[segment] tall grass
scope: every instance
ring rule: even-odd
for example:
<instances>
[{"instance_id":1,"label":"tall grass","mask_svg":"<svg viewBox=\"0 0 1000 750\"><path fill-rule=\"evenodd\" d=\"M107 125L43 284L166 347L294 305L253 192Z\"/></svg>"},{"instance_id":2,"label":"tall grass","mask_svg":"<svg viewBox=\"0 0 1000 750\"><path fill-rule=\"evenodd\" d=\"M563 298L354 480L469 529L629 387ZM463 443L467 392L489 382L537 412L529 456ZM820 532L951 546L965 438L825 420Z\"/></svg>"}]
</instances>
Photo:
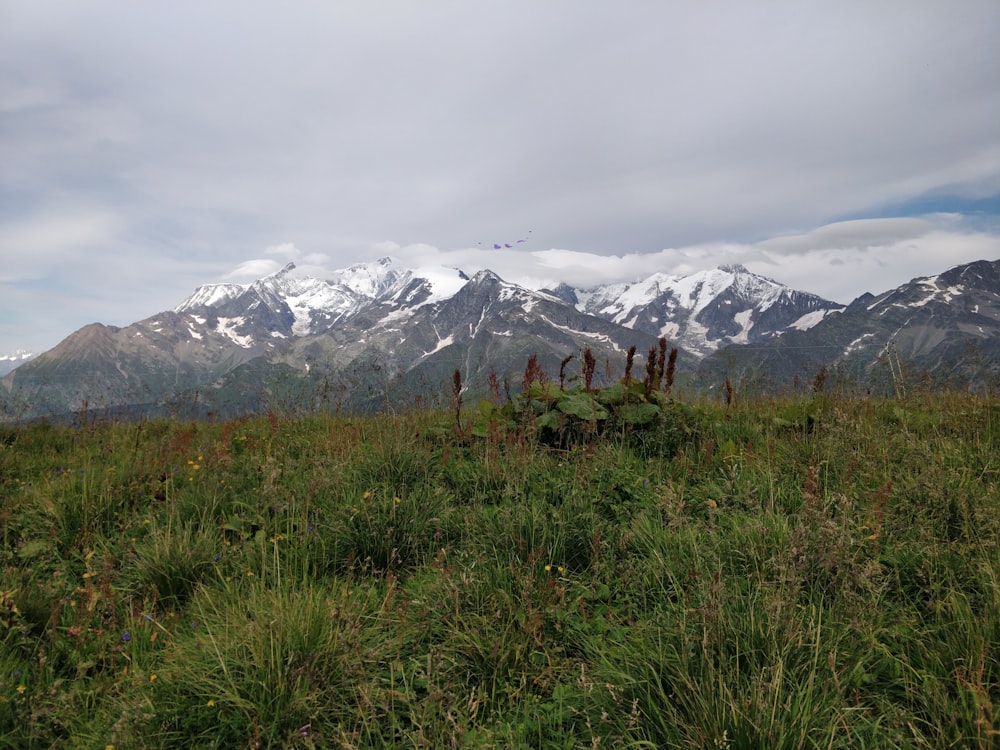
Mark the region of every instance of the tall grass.
<instances>
[{"instance_id":1,"label":"tall grass","mask_svg":"<svg viewBox=\"0 0 1000 750\"><path fill-rule=\"evenodd\" d=\"M261 417L222 423L155 422L7 428L0 447L0 747L279 747L988 748L997 745L1000 696L1000 406L989 396L911 393L901 400L860 400L820 393L810 397L684 404L664 398L656 421L624 401L599 429L588 423L600 413L579 398L533 413L425 411L360 419L331 415Z\"/></svg>"}]
</instances>

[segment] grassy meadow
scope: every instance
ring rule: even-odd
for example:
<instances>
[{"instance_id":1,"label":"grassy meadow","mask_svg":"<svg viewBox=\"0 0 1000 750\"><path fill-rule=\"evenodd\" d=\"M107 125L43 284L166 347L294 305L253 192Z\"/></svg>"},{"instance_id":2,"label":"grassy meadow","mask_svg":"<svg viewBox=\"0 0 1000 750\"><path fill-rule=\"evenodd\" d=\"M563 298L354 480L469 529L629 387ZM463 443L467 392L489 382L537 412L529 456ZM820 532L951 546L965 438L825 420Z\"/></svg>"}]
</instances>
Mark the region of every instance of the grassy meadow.
<instances>
[{"instance_id":1,"label":"grassy meadow","mask_svg":"<svg viewBox=\"0 0 1000 750\"><path fill-rule=\"evenodd\" d=\"M155 421L7 427L0 434L0 748L151 748L989 748L1000 744L1000 401L990 395L912 394L900 399L860 399L825 393L743 401L731 394L717 402L598 393L581 385L564 401L550 383L516 408L485 404L361 418L334 414L272 415L225 422Z\"/></svg>"}]
</instances>

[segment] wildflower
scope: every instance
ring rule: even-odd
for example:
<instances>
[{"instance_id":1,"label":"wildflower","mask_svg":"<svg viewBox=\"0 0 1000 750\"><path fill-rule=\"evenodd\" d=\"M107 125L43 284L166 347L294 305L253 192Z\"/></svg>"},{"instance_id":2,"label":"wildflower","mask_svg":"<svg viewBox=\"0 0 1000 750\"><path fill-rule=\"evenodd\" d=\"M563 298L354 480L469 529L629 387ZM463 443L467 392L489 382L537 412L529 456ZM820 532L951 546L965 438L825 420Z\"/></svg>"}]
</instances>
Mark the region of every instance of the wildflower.
<instances>
[{"instance_id":1,"label":"wildflower","mask_svg":"<svg viewBox=\"0 0 1000 750\"><path fill-rule=\"evenodd\" d=\"M16 689L19 694L23 694L26 690L26 688L23 684L19 684L17 688Z\"/></svg>"},{"instance_id":2,"label":"wildflower","mask_svg":"<svg viewBox=\"0 0 1000 750\"><path fill-rule=\"evenodd\" d=\"M206 705L209 707L213 707L217 704L216 703L214 699L209 699Z\"/></svg>"},{"instance_id":3,"label":"wildflower","mask_svg":"<svg viewBox=\"0 0 1000 750\"><path fill-rule=\"evenodd\" d=\"M158 678L157 674L153 673L154 674L151 674L149 678L150 682L153 682L157 680Z\"/></svg>"},{"instance_id":4,"label":"wildflower","mask_svg":"<svg viewBox=\"0 0 1000 750\"><path fill-rule=\"evenodd\" d=\"M399 504L401 502L401 498L397 497L399 496L394 496L394 498L393 499L395 504Z\"/></svg>"},{"instance_id":5,"label":"wildflower","mask_svg":"<svg viewBox=\"0 0 1000 750\"><path fill-rule=\"evenodd\" d=\"M127 642L131 641L131 636L129 632L125 631L122 635L122 641Z\"/></svg>"},{"instance_id":6,"label":"wildflower","mask_svg":"<svg viewBox=\"0 0 1000 750\"><path fill-rule=\"evenodd\" d=\"M366 490L363 494L363 496L362 496L364 500L368 500L371 496L371 494L372 494L370 490Z\"/></svg>"}]
</instances>

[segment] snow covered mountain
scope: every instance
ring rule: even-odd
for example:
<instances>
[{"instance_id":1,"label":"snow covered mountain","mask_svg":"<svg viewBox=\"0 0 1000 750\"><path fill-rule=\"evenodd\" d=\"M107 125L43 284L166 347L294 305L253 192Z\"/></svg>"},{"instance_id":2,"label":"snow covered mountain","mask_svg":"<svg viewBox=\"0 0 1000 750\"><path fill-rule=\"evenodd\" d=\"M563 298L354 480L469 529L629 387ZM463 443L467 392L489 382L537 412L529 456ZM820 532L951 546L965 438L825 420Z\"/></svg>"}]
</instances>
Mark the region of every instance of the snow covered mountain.
<instances>
[{"instance_id":1,"label":"snow covered mountain","mask_svg":"<svg viewBox=\"0 0 1000 750\"><path fill-rule=\"evenodd\" d=\"M725 345L753 343L774 338L787 329L807 329L841 306L814 295L796 291L767 278L751 273L741 265L732 265L684 276L657 273L635 284L612 284L575 293L578 309L603 317L629 328L665 337L701 357Z\"/></svg>"},{"instance_id":2,"label":"snow covered mountain","mask_svg":"<svg viewBox=\"0 0 1000 750\"><path fill-rule=\"evenodd\" d=\"M453 268L407 269L389 257L339 270L323 281L303 275L292 265L246 285L212 284L201 287L176 307L122 328L92 324L0 379L0 418L9 420L58 415L96 406L142 413L176 413L181 403L193 413L234 414L267 407L283 400L301 405L320 397L353 406L378 406L447 393L456 367L469 387L483 391L491 374L515 384L532 353L554 377L563 359L590 347L605 378L620 378L627 348L635 344L641 357L663 336L681 351L678 369L709 383L731 373L735 362L744 372L763 373L775 383L794 377L811 378L817 368L829 362L875 360L890 341L899 353L947 370L962 347L977 346L991 356L998 346L998 262L971 264L875 297L866 295L846 307L786 287L734 265L683 277L659 273L634 283L578 289L563 285L553 290L528 290L484 270L471 276Z\"/></svg>"},{"instance_id":3,"label":"snow covered mountain","mask_svg":"<svg viewBox=\"0 0 1000 750\"><path fill-rule=\"evenodd\" d=\"M742 266L725 266L685 277L658 273L638 282L613 284L586 289L533 290L563 303L568 302L579 311L655 337L666 336L669 341L701 357L724 345L770 339L788 328L806 329L842 306L810 294L795 291L769 279L751 273ZM351 317L377 307L396 321L421 307L452 298L470 279L458 269L438 268L404 269L388 256L372 263L355 265L337 272L326 281L296 275L294 264L248 285L214 284L202 286L175 308L175 312L203 315L207 310L216 330L246 348L262 343L273 348L274 340L321 334Z\"/></svg>"},{"instance_id":4,"label":"snow covered mountain","mask_svg":"<svg viewBox=\"0 0 1000 750\"><path fill-rule=\"evenodd\" d=\"M701 366L702 377L717 380L727 371L739 373L744 378L764 381L765 388L798 377L812 378L822 367L828 372L828 381L892 393L908 385L960 385L964 387L996 386L1000 376L1000 260L971 262L932 276L918 278L879 295L865 294L841 310L829 314L808 329L788 331L765 347L730 347L704 359Z\"/></svg>"},{"instance_id":5,"label":"snow covered mountain","mask_svg":"<svg viewBox=\"0 0 1000 750\"><path fill-rule=\"evenodd\" d=\"M398 299L413 307L445 299L460 289L468 279L461 271L441 268L413 270L401 268L389 257L371 263L355 265L337 272L327 281L295 274L296 264L290 263L279 271L246 285L228 284L210 284L201 287L175 308L175 312L203 318L220 333L246 349L259 345L274 348L276 340L320 334L376 302Z\"/></svg>"}]
</instances>

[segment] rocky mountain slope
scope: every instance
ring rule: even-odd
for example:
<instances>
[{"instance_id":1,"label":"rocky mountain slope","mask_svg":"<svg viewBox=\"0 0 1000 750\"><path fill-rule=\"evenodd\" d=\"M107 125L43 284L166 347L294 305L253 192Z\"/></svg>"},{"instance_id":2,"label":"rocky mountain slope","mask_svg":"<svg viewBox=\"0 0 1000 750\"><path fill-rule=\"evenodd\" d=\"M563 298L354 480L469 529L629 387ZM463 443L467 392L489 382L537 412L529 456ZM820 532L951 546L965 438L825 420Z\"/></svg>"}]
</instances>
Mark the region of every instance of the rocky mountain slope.
<instances>
[{"instance_id":1,"label":"rocky mountain slope","mask_svg":"<svg viewBox=\"0 0 1000 750\"><path fill-rule=\"evenodd\" d=\"M707 357L700 367L701 377L717 382L726 376L750 382L766 390L786 385L795 378L812 378L823 369L831 384L865 391L898 392L917 385L981 388L1000 384L1000 260L963 264L933 276L916 278L896 288L877 295L864 294L842 310L828 314L806 330L789 330L765 346L733 346Z\"/></svg>"}]
</instances>

